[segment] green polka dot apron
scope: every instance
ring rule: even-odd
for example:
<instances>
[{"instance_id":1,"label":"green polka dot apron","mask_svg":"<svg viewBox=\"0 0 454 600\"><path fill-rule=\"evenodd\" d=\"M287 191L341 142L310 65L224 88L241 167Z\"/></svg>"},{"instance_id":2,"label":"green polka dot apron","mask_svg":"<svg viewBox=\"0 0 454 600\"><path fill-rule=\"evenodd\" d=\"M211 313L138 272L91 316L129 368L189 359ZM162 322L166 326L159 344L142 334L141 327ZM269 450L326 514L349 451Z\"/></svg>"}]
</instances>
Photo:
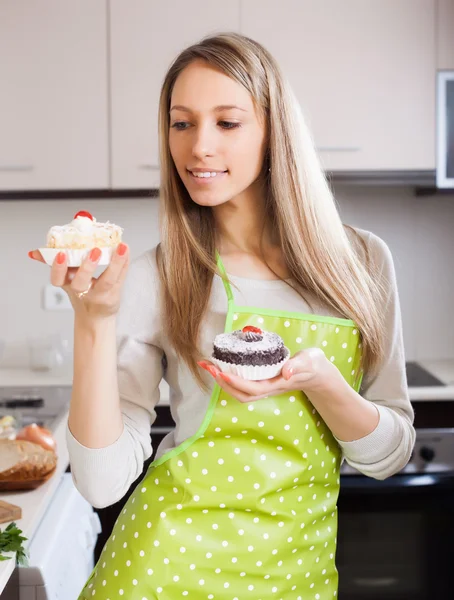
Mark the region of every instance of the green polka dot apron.
<instances>
[{"instance_id":1,"label":"green polka dot apron","mask_svg":"<svg viewBox=\"0 0 454 600\"><path fill-rule=\"evenodd\" d=\"M341 450L327 426L303 393L297 390L250 403L242 403L215 385L205 419L196 434L154 461L126 504L79 599L134 600L174 600L186 598L196 600L328 600L336 597L338 578L335 562L337 523L337 504L340 476ZM237 306L227 280L228 309L225 332L251 325L280 334L292 355L305 347L320 347L354 389L359 389L361 344L358 331L350 320ZM219 271L226 276L220 260Z\"/></svg>"}]
</instances>

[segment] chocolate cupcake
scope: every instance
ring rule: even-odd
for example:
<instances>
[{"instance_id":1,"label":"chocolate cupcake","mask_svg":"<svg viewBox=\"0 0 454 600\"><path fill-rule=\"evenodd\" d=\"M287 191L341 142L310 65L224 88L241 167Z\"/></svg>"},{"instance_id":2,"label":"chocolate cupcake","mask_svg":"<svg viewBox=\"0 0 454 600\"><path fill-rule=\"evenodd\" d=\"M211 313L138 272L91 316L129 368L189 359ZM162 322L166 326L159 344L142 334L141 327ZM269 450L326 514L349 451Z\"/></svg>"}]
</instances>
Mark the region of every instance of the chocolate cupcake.
<instances>
[{"instance_id":1,"label":"chocolate cupcake","mask_svg":"<svg viewBox=\"0 0 454 600\"><path fill-rule=\"evenodd\" d=\"M263 331L255 326L247 326L240 330L236 330L230 333L217 334L213 344L212 360L223 372L235 374L249 380L261 380L271 378L279 374L283 366L288 359L290 354L279 334Z\"/></svg>"}]
</instances>

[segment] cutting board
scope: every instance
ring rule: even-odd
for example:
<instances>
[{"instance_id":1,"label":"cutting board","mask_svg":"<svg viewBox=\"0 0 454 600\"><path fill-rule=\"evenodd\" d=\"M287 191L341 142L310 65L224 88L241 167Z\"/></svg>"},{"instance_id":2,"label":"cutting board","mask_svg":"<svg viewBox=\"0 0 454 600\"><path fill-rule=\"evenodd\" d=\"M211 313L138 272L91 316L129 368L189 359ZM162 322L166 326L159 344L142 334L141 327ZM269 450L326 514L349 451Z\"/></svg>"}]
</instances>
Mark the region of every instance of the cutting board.
<instances>
[{"instance_id":1,"label":"cutting board","mask_svg":"<svg viewBox=\"0 0 454 600\"><path fill-rule=\"evenodd\" d=\"M19 506L0 500L0 523L21 519L22 515L22 510Z\"/></svg>"}]
</instances>

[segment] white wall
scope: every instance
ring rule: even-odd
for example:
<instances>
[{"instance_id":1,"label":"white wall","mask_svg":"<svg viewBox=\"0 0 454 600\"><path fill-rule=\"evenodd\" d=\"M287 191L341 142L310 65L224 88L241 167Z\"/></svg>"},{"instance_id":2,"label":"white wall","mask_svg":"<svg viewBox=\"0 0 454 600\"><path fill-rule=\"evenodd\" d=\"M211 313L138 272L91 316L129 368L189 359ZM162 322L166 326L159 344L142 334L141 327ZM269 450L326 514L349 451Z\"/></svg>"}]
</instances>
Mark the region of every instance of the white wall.
<instances>
[{"instance_id":1,"label":"white wall","mask_svg":"<svg viewBox=\"0 0 454 600\"><path fill-rule=\"evenodd\" d=\"M343 221L370 230L381 236L389 245L394 255L400 291L407 359L454 357L454 322L452 306L454 302L454 196L415 197L411 189L395 188L340 187L336 192ZM133 257L138 255L158 242L158 200L154 198L138 199L23 201L0 202L0 234L3 252L0 265L0 338L8 342L3 362L12 356L26 361L25 347L29 337L58 333L72 341L72 313L42 310L42 290L48 279L49 268L28 258L28 251L44 243L49 225L67 223L78 210L89 210L99 220L109 220L123 226L125 230L124 238L130 245Z\"/></svg>"}]
</instances>

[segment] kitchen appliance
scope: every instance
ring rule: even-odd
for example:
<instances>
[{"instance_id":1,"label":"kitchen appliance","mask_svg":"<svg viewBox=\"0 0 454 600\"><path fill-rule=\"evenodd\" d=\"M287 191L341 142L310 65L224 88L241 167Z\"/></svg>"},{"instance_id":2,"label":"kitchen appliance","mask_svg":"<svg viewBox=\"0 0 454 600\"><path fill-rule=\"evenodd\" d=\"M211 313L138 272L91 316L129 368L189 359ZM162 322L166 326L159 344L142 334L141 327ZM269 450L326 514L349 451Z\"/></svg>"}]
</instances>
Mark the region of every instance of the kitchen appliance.
<instances>
[{"instance_id":1,"label":"kitchen appliance","mask_svg":"<svg viewBox=\"0 0 454 600\"><path fill-rule=\"evenodd\" d=\"M67 472L61 475L61 480L38 527L28 545L29 565L16 568L2 595L13 600L71 600L76 598L89 576L94 566L94 550L101 526L98 516L91 506L75 488L71 474ZM21 427L35 422L53 432L63 416L68 411L71 392L71 387L48 386L44 387L15 386L0 388L0 416L13 415L17 421L17 426Z\"/></svg>"},{"instance_id":2,"label":"kitchen appliance","mask_svg":"<svg viewBox=\"0 0 454 600\"><path fill-rule=\"evenodd\" d=\"M436 170L436 183L438 188L454 188L454 70L446 70L437 72L437 127L436 131L437 145Z\"/></svg>"},{"instance_id":3,"label":"kitchen appliance","mask_svg":"<svg viewBox=\"0 0 454 600\"><path fill-rule=\"evenodd\" d=\"M452 598L454 579L450 565L451 547L454 534L454 402L433 399L429 401L420 400L414 404L415 412L416 445L408 465L398 474L383 481L378 481L364 476L344 463L341 470L341 490L338 503L339 513L338 549L336 559L339 572L339 600L427 600ZM9 412L13 409L30 421L40 420L45 426L54 422L63 407L67 410L70 388L38 388L28 395L36 404L24 406L25 390L16 389L13 395L9 390L0 389L0 416L5 409L4 402L14 402L7 407ZM98 536L94 558L96 562L122 508L155 456L145 462L143 471L123 498L112 506L94 510L103 524ZM157 418L150 431L154 453L164 437L174 426L169 406L159 404L156 408ZM445 384L415 362L408 362L407 367L407 378L410 387L444 387ZM72 596L60 596L69 600Z\"/></svg>"},{"instance_id":4,"label":"kitchen appliance","mask_svg":"<svg viewBox=\"0 0 454 600\"><path fill-rule=\"evenodd\" d=\"M75 600L86 582L94 566L94 547L101 528L99 520L91 505L83 498L75 488L70 474L65 473L47 511L29 545L29 566L17 568L19 575L19 600Z\"/></svg>"},{"instance_id":5,"label":"kitchen appliance","mask_svg":"<svg viewBox=\"0 0 454 600\"><path fill-rule=\"evenodd\" d=\"M338 503L339 517L338 544L336 562L339 572L339 600L427 600L452 598L453 579L450 559L454 527L454 402L431 400L415 402L416 443L408 465L399 473L383 481L378 481L362 475L344 463L341 472L341 489ZM407 363L408 384L415 387L437 386L444 387L443 383L416 363Z\"/></svg>"},{"instance_id":6,"label":"kitchen appliance","mask_svg":"<svg viewBox=\"0 0 454 600\"><path fill-rule=\"evenodd\" d=\"M409 387L442 387L446 384L429 372L416 362L406 362L406 370L407 382Z\"/></svg>"},{"instance_id":7,"label":"kitchen appliance","mask_svg":"<svg viewBox=\"0 0 454 600\"><path fill-rule=\"evenodd\" d=\"M156 418L151 428L150 433L153 451L152 455L144 462L142 472L131 485L128 491L120 500L113 504L104 508L95 509L101 523L102 531L100 532L95 550L95 561L97 561L117 519L124 506L137 485L144 476L149 466L155 457L156 451L164 437L174 429L175 425L168 405L159 405L155 406Z\"/></svg>"},{"instance_id":8,"label":"kitchen appliance","mask_svg":"<svg viewBox=\"0 0 454 600\"><path fill-rule=\"evenodd\" d=\"M34 423L47 428L52 431L61 417L69 408L71 388L67 386L49 386L43 387L16 386L12 387L0 387L0 418L7 415L11 415L16 419L18 428Z\"/></svg>"}]
</instances>

